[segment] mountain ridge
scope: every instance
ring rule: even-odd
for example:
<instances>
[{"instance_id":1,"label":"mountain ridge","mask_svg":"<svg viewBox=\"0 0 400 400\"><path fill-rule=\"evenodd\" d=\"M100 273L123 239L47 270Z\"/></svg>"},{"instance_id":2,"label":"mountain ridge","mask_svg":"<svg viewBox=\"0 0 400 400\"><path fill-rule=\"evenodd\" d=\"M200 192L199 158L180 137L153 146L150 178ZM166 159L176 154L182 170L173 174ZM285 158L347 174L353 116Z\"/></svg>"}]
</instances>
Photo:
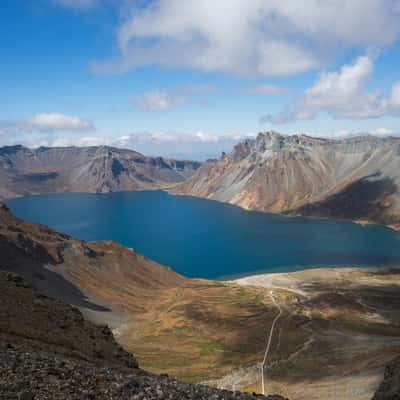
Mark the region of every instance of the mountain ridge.
<instances>
[{"instance_id":1,"label":"mountain ridge","mask_svg":"<svg viewBox=\"0 0 400 400\"><path fill-rule=\"evenodd\" d=\"M223 153L218 160L203 164L193 176L174 187L173 193L189 195L227 202L250 210L308 216L329 217L384 224L400 229L400 137L379 138L372 136L361 136L340 140L316 138L305 135L287 136L272 131L261 133L254 139L247 139L237 144L229 154Z\"/></svg>"},{"instance_id":2,"label":"mountain ridge","mask_svg":"<svg viewBox=\"0 0 400 400\"><path fill-rule=\"evenodd\" d=\"M41 147L34 149L30 149L21 145L0 147L0 199L4 199L31 194L66 192L76 192L105 193L115 191L150 189L159 189L181 181L192 175L202 163L196 161L178 160L159 157L147 157L133 150L104 146L76 147Z\"/></svg>"}]
</instances>

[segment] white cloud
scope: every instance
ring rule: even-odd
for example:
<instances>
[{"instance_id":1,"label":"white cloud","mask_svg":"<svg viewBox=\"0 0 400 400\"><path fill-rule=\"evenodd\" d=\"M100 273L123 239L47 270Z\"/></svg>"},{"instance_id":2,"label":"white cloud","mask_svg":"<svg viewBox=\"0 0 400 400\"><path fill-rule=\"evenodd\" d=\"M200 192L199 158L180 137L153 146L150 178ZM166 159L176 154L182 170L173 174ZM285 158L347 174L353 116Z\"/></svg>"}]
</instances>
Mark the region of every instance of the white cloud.
<instances>
[{"instance_id":1,"label":"white cloud","mask_svg":"<svg viewBox=\"0 0 400 400\"><path fill-rule=\"evenodd\" d=\"M156 156L160 155L173 158L182 158L202 160L218 157L222 151L229 152L236 143L248 137L254 137L255 133L219 135L203 132L187 133L165 132L135 133L121 137L113 142L114 146L127 147L148 155Z\"/></svg>"},{"instance_id":2,"label":"white cloud","mask_svg":"<svg viewBox=\"0 0 400 400\"><path fill-rule=\"evenodd\" d=\"M88 136L80 137L75 135L66 137L62 135L47 134L35 135L27 135L22 138L11 137L5 138L0 137L0 144L22 144L29 147L34 148L42 146L49 147L82 146L94 146L105 145L131 149L150 156L161 156L173 158L202 160L219 157L222 151L230 152L235 144L243 139L256 136L256 133L240 133L223 135L219 135L203 132L185 133L160 131L158 132L150 132L136 133L120 136Z\"/></svg>"},{"instance_id":3,"label":"white cloud","mask_svg":"<svg viewBox=\"0 0 400 400\"><path fill-rule=\"evenodd\" d=\"M215 89L210 85L193 84L191 85L183 85L168 89L156 89L145 92L135 98L134 103L139 110L149 112L155 112L166 111L183 106L192 100L195 96L207 93Z\"/></svg>"},{"instance_id":4,"label":"white cloud","mask_svg":"<svg viewBox=\"0 0 400 400\"><path fill-rule=\"evenodd\" d=\"M63 7L75 10L87 10L92 8L96 6L99 2L98 0L52 0L55 4Z\"/></svg>"},{"instance_id":5,"label":"white cloud","mask_svg":"<svg viewBox=\"0 0 400 400\"><path fill-rule=\"evenodd\" d=\"M346 129L342 129L331 131L293 131L288 134L293 135L304 134L313 137L332 139L344 139L359 136L363 136L370 135L378 137L400 136L400 130L398 131L390 129L383 127L365 131L350 130Z\"/></svg>"},{"instance_id":6,"label":"white cloud","mask_svg":"<svg viewBox=\"0 0 400 400\"><path fill-rule=\"evenodd\" d=\"M324 132L319 131L315 132L316 131L304 132L304 134L305 134L312 137L326 138L333 139L340 139L350 137L354 135L356 135L357 134L353 132L346 129L339 129L341 130L331 131L322 131Z\"/></svg>"},{"instance_id":7,"label":"white cloud","mask_svg":"<svg viewBox=\"0 0 400 400\"><path fill-rule=\"evenodd\" d=\"M32 148L41 147L92 146L105 145L131 149L150 156L161 156L173 158L201 160L219 157L222 151L230 152L236 143L246 138L255 137L256 133L236 133L221 135L200 131L191 133L160 131L150 132L137 132L121 136L115 135L83 135L78 133L59 131L40 130L30 131L17 124L4 121L0 121L0 146L20 144Z\"/></svg>"},{"instance_id":8,"label":"white cloud","mask_svg":"<svg viewBox=\"0 0 400 400\"><path fill-rule=\"evenodd\" d=\"M74 131L84 131L93 130L94 128L93 124L89 121L84 120L76 116L72 116L59 113L39 113L27 119L26 122L28 126L42 130L57 131L63 130Z\"/></svg>"},{"instance_id":9,"label":"white cloud","mask_svg":"<svg viewBox=\"0 0 400 400\"><path fill-rule=\"evenodd\" d=\"M179 97L174 96L170 93L166 91L158 90L152 90L141 95L135 102L136 107L142 111L152 112L165 111L184 105L186 103L186 99L183 97L177 96Z\"/></svg>"},{"instance_id":10,"label":"white cloud","mask_svg":"<svg viewBox=\"0 0 400 400\"><path fill-rule=\"evenodd\" d=\"M43 138L39 141L36 142L36 146L59 147L77 146L82 147L93 146L108 145L112 145L113 141L110 138L97 136L85 136L83 137L57 137L53 138L51 137Z\"/></svg>"},{"instance_id":11,"label":"white cloud","mask_svg":"<svg viewBox=\"0 0 400 400\"><path fill-rule=\"evenodd\" d=\"M247 94L253 94L258 95L256 94L269 95L278 95L290 93L288 92L291 91L287 88L274 85L266 84L259 84L261 85L252 86L244 89L243 92Z\"/></svg>"},{"instance_id":12,"label":"white cloud","mask_svg":"<svg viewBox=\"0 0 400 400\"><path fill-rule=\"evenodd\" d=\"M372 75L374 67L374 60L372 56L365 55L357 58L353 64L342 66L339 71L321 73L314 85L307 89L302 94L289 109L283 111L273 116L262 117L261 122L285 123L293 121L312 119L320 113L325 112L330 114L335 118L363 119L370 118L378 118L387 115L400 115L400 83L394 83L390 96L385 96L377 92L365 92L365 86Z\"/></svg>"},{"instance_id":13,"label":"white cloud","mask_svg":"<svg viewBox=\"0 0 400 400\"><path fill-rule=\"evenodd\" d=\"M369 134L376 136L385 136L398 135L398 131L397 133L395 130L382 127L370 131Z\"/></svg>"},{"instance_id":14,"label":"white cloud","mask_svg":"<svg viewBox=\"0 0 400 400\"><path fill-rule=\"evenodd\" d=\"M0 136L5 137L5 138L13 136L14 138L21 131L22 125L21 123L15 121L1 120L0 121Z\"/></svg>"},{"instance_id":15,"label":"white cloud","mask_svg":"<svg viewBox=\"0 0 400 400\"><path fill-rule=\"evenodd\" d=\"M400 0L305 0L296 2L292 0L184 0L155 0L144 4L134 2L133 8L118 30L118 44L121 56L105 62L94 62L92 68L98 72L123 72L142 65L159 65L167 67L187 67L207 71L217 71L238 74L277 75L289 75L320 68L338 55L354 49L388 46L398 39L400 32Z\"/></svg>"},{"instance_id":16,"label":"white cloud","mask_svg":"<svg viewBox=\"0 0 400 400\"><path fill-rule=\"evenodd\" d=\"M400 82L396 82L392 87L391 95L390 96L389 103L392 108L400 108Z\"/></svg>"},{"instance_id":17,"label":"white cloud","mask_svg":"<svg viewBox=\"0 0 400 400\"><path fill-rule=\"evenodd\" d=\"M0 120L0 145L4 145L23 144L30 147L47 146L66 146L72 144L83 145L85 140L89 143L91 137L83 137L77 138L76 135L95 130L94 125L90 122L75 116L71 116L55 113L41 113L28 118L17 120ZM63 136L68 135L69 137Z\"/></svg>"}]
</instances>

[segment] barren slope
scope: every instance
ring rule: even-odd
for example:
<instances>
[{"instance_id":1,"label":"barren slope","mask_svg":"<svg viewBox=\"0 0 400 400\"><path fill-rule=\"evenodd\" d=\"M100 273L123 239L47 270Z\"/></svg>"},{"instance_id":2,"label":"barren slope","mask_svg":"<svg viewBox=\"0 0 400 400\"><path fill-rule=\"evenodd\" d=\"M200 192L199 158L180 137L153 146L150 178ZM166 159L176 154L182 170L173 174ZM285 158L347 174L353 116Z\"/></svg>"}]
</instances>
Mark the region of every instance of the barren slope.
<instances>
[{"instance_id":1,"label":"barren slope","mask_svg":"<svg viewBox=\"0 0 400 400\"><path fill-rule=\"evenodd\" d=\"M189 400L213 399L220 400L247 400L256 399L285 400L278 396L262 396L217 390L201 385L188 385L163 376L154 375L139 369L136 360L116 343L110 330L104 326L97 326L85 320L76 308L38 293L18 276L0 271L0 398L11 400L32 400L36 399L73 400L91 399L106 400L112 399L127 400L137 399L158 400L176 399Z\"/></svg>"},{"instance_id":2,"label":"barren slope","mask_svg":"<svg viewBox=\"0 0 400 400\"><path fill-rule=\"evenodd\" d=\"M278 321L269 356L266 377L266 386L268 391L275 391L292 399L328 400L335 399L370 400L383 378L384 366L400 353L400 316L398 309L400 302L400 269L385 270L379 269L363 270L355 268L342 268L340 269L314 269L289 273L266 274L242 278L236 281L246 287L253 286L273 292L283 311L283 315ZM239 381L241 388L258 389L260 384L260 374L258 368L252 368L227 376L221 380L213 383L220 387L235 388ZM285 350L282 346L282 339L288 334L287 319L296 317L300 319L304 318L306 322L300 325L299 330L307 337L300 349L285 356ZM394 373L385 387L387 393L389 387L398 387Z\"/></svg>"},{"instance_id":3,"label":"barren slope","mask_svg":"<svg viewBox=\"0 0 400 400\"><path fill-rule=\"evenodd\" d=\"M200 168L195 175L175 188L176 193L203 197L236 204L247 209L264 211L306 215L323 216L381 223L396 227L400 227L400 138L391 138L359 137L343 140L329 140L312 138L304 135L286 136L272 132L260 133L255 140L249 139L235 146L231 154L222 156L218 161L207 163Z\"/></svg>"},{"instance_id":4,"label":"barren slope","mask_svg":"<svg viewBox=\"0 0 400 400\"><path fill-rule=\"evenodd\" d=\"M8 198L28 194L56 192L106 192L122 190L151 189L163 187L169 184L179 182L192 175L200 165L196 162L147 157L137 152L104 146L96 147L77 147L29 149L21 146L0 147L0 199Z\"/></svg>"}]
</instances>

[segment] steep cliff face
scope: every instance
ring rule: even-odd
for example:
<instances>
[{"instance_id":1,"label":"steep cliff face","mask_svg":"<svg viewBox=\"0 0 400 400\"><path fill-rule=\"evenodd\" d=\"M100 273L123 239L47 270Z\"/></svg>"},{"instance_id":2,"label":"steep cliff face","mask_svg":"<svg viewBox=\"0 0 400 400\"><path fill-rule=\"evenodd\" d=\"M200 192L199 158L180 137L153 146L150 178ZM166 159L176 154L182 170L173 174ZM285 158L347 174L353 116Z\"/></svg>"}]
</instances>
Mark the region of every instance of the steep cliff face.
<instances>
[{"instance_id":1,"label":"steep cliff face","mask_svg":"<svg viewBox=\"0 0 400 400\"><path fill-rule=\"evenodd\" d=\"M81 148L75 147L30 149L20 146L0 147L0 198L6 198L33 193L64 192L72 191L79 192L107 192L123 190L150 189L163 187L169 184L182 181L193 174L201 164L197 162L148 157L134 151L118 149L106 146Z\"/></svg>"},{"instance_id":2,"label":"steep cliff face","mask_svg":"<svg viewBox=\"0 0 400 400\"><path fill-rule=\"evenodd\" d=\"M267 132L258 134L256 139L250 139L236 145L230 155L225 154L217 161L204 164L193 177L177 186L176 192L228 202L252 210L332 217L376 222L400 227L400 139L394 138L359 137L343 140L329 140L314 138L303 135L286 136L273 132Z\"/></svg>"}]
</instances>

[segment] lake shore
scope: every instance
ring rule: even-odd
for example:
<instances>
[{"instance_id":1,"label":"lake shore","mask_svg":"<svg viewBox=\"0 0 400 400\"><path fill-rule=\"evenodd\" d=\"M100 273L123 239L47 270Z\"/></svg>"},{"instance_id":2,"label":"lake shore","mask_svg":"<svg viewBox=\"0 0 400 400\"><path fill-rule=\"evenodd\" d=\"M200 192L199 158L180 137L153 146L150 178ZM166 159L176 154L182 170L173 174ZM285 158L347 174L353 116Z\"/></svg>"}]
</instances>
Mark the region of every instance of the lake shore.
<instances>
[{"instance_id":1,"label":"lake shore","mask_svg":"<svg viewBox=\"0 0 400 400\"><path fill-rule=\"evenodd\" d=\"M253 286L274 289L284 290L299 294L304 297L308 297L317 285L333 287L339 287L346 283L369 286L375 284L382 284L382 282L387 282L387 276L393 275L399 277L398 281L400 282L400 265L395 267L370 267L366 268L360 267L321 267L285 272L280 272L264 273L245 276L227 281L232 282L245 286Z\"/></svg>"},{"instance_id":2,"label":"lake shore","mask_svg":"<svg viewBox=\"0 0 400 400\"><path fill-rule=\"evenodd\" d=\"M349 267L345 268L318 268L292 272L258 274L239 278L226 283L243 287L264 290L266 304L276 308L270 299L274 298L282 311L282 316L278 322L272 340L271 353L267 361L267 389L293 399L330 400L334 398L349 400L369 400L382 380L384 365L397 355L400 342L398 332L400 320L398 313L400 286L400 268L365 268ZM259 365L255 364L246 368L238 369L223 377L208 383L221 388L244 388L251 391L260 389L260 378ZM295 333L304 335L302 344L294 351L287 355L283 355L282 339ZM296 331L289 330L286 325L287 319L299 320L304 318L304 323L299 325ZM270 325L265 325L265 336L268 337Z\"/></svg>"},{"instance_id":3,"label":"lake shore","mask_svg":"<svg viewBox=\"0 0 400 400\"><path fill-rule=\"evenodd\" d=\"M170 196L163 191L114 192L106 196L74 193L28 197L7 201L8 205L17 216L32 221L36 221L85 241L113 240L127 247L133 248L150 259L169 266L182 275L193 278L231 280L254 274L300 270L322 266L327 268L349 266L365 267L374 266L390 267L400 265L399 234L381 226L362 227L347 221L311 218L289 218L273 214L246 211L228 204L184 196ZM143 213L144 208L149 212Z\"/></svg>"}]
</instances>

